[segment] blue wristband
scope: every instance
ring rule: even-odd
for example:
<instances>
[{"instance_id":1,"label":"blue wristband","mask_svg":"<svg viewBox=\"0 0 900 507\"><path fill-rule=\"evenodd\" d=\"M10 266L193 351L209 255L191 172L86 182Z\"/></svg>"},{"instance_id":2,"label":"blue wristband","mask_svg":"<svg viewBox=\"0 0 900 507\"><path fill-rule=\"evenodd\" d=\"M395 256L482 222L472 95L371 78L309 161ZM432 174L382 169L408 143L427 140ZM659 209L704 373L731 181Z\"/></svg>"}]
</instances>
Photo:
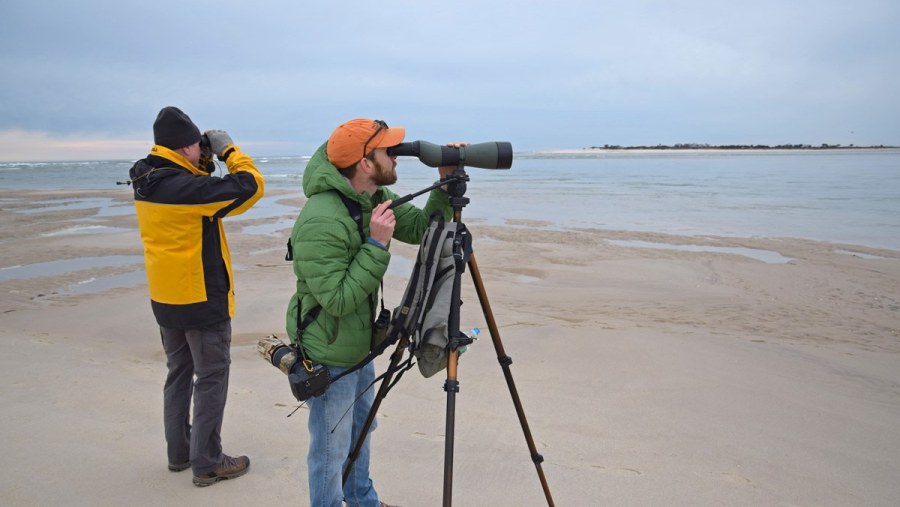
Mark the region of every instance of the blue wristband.
<instances>
[{"instance_id":1,"label":"blue wristband","mask_svg":"<svg viewBox=\"0 0 900 507\"><path fill-rule=\"evenodd\" d=\"M367 241L368 242L386 251L386 247L382 244L376 240L370 237L369 237Z\"/></svg>"}]
</instances>

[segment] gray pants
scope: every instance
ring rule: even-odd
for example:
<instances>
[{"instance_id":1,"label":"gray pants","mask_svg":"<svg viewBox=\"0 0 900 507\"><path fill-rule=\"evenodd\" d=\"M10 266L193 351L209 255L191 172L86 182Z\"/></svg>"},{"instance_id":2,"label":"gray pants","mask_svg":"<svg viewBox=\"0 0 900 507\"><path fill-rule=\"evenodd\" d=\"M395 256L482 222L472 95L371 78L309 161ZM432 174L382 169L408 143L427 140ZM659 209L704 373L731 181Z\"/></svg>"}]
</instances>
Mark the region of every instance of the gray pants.
<instances>
[{"instance_id":1,"label":"gray pants","mask_svg":"<svg viewBox=\"0 0 900 507\"><path fill-rule=\"evenodd\" d=\"M198 475L211 472L222 461L222 450L220 434L228 388L230 361L231 326L230 319L201 329L182 330L160 327L163 346L167 356L168 373L164 389L164 421L169 463L180 464L190 460L194 474ZM192 391L194 404L193 427L190 418Z\"/></svg>"}]
</instances>

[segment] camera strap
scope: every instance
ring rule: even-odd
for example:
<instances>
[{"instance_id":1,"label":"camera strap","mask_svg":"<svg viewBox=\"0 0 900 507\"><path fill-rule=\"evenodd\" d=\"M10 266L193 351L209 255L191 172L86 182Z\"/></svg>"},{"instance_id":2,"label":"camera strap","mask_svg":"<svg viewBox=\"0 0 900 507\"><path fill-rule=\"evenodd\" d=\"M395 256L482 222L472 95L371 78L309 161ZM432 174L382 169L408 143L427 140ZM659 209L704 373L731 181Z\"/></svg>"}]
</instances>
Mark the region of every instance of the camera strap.
<instances>
[{"instance_id":1,"label":"camera strap","mask_svg":"<svg viewBox=\"0 0 900 507\"><path fill-rule=\"evenodd\" d=\"M302 336L305 330L317 317L322 308L321 305L317 305L309 311L304 319L300 322L299 302L298 300L298 310L297 314L298 318L296 334L296 339L295 348L302 359L303 367L311 374L313 371L312 363L306 355L302 345Z\"/></svg>"}]
</instances>

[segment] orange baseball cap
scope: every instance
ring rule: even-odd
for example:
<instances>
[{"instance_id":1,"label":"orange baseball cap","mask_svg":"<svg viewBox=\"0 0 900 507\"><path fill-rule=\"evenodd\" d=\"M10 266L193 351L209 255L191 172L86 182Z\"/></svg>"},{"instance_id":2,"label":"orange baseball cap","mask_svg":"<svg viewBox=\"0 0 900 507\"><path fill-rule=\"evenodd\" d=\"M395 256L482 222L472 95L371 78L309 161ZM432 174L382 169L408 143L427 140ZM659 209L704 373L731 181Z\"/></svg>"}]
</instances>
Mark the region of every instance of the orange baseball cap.
<instances>
[{"instance_id":1,"label":"orange baseball cap","mask_svg":"<svg viewBox=\"0 0 900 507\"><path fill-rule=\"evenodd\" d=\"M405 136L405 128L401 127L389 128L384 121L358 118L349 121L336 128L327 142L326 153L328 160L339 169L345 169L354 165L374 149L394 146L401 143Z\"/></svg>"}]
</instances>

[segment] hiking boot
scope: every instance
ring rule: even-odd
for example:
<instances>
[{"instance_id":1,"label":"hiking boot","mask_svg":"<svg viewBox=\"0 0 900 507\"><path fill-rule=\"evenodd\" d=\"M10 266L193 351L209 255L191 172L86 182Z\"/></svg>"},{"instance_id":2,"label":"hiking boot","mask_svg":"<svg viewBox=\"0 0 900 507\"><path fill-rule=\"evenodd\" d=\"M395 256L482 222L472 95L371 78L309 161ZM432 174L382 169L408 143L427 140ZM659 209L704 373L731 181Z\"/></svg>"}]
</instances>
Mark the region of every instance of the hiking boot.
<instances>
[{"instance_id":1,"label":"hiking boot","mask_svg":"<svg viewBox=\"0 0 900 507\"><path fill-rule=\"evenodd\" d=\"M199 475L194 475L193 480L193 484L199 487L203 487L211 485L221 480L229 479L238 477L244 474L248 471L251 462L247 456L241 456L233 458L223 454L223 460L214 470L208 473Z\"/></svg>"},{"instance_id":2,"label":"hiking boot","mask_svg":"<svg viewBox=\"0 0 900 507\"><path fill-rule=\"evenodd\" d=\"M186 461L182 463L169 463L168 466L169 471L175 472L179 472L188 469L191 465L190 461Z\"/></svg>"}]
</instances>

